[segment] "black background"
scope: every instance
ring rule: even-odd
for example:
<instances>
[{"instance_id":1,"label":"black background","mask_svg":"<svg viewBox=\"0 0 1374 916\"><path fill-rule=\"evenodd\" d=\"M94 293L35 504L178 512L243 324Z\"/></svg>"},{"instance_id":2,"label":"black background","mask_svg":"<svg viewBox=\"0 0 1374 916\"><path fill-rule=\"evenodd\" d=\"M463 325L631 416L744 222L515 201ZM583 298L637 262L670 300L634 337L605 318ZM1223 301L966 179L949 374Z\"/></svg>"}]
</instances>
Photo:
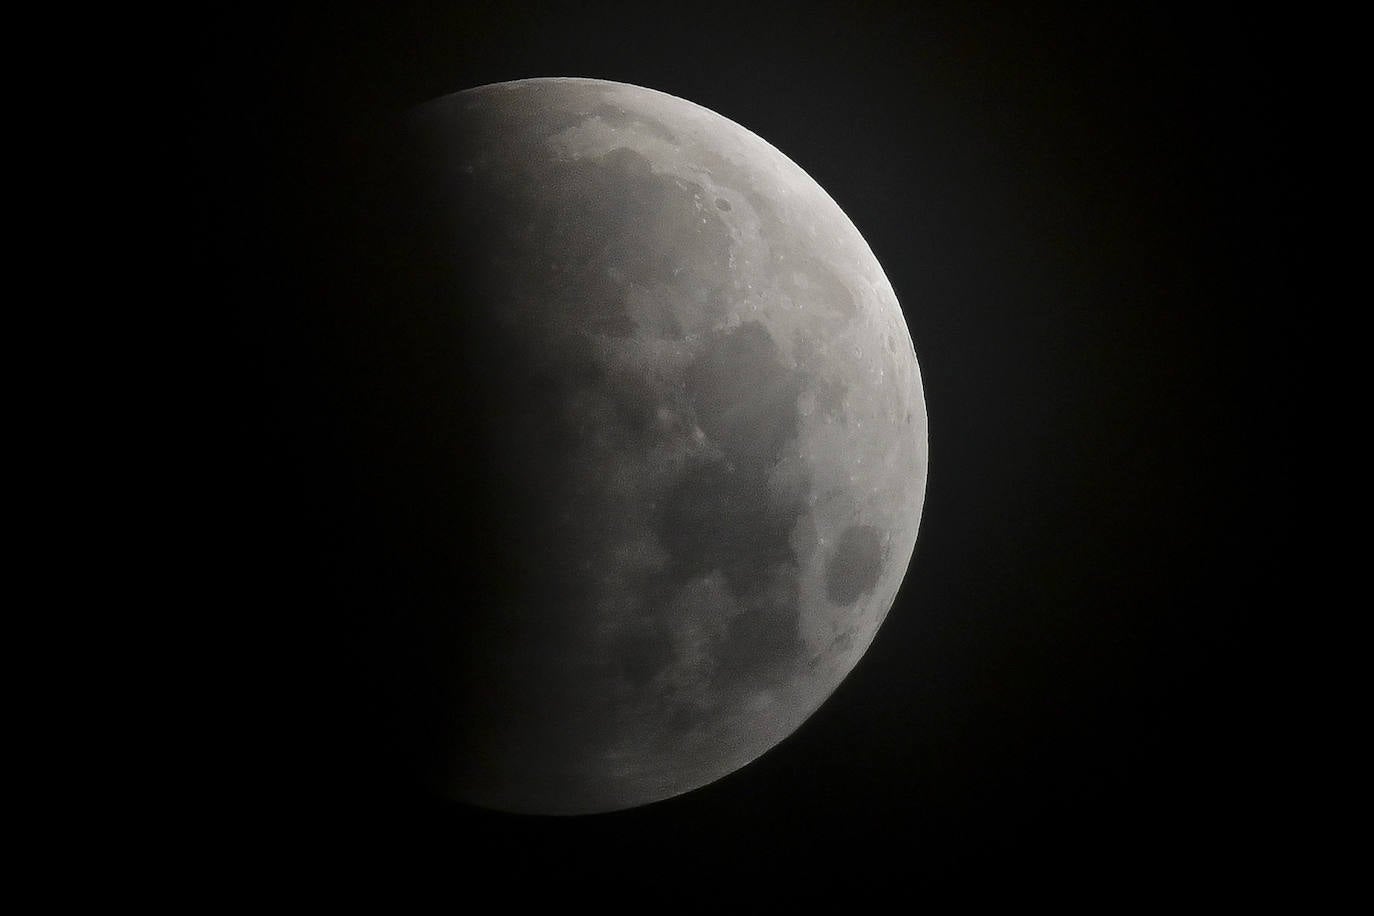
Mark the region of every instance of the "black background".
<instances>
[{"instance_id":1,"label":"black background","mask_svg":"<svg viewBox=\"0 0 1374 916\"><path fill-rule=\"evenodd\" d=\"M1270 765L1284 730L1276 670L1254 654L1268 606L1289 600L1294 395L1283 370L1296 359L1292 210L1302 195L1289 158L1289 109L1298 102L1294 46L1245 9L1213 14L1151 5L882 6L878 5L337 4L282 13L210 15L194 29L199 114L190 128L206 215L199 239L214 298L243 341L235 476L225 484L224 530L241 546L227 600L244 604L281 679L251 731L249 764L273 791L254 828L263 850L286 840L289 865L336 889L375 877L437 877L459 893L485 886L597 887L645 877L668 898L731 874L775 887L860 887L886 875L913 889L939 882L1016 886L1026 878L1081 887L1101 880L1126 889L1250 880L1283 837L1272 796L1282 788ZM590 76L644 85L695 101L752 129L798 162L838 201L874 249L901 299L924 375L931 424L931 477L917 552L897 602L868 654L831 700L791 738L747 768L698 792L632 812L571 819L516 818L437 801L409 788L364 671L366 615L387 613L376 584L386 548L370 531L346 430L362 379L348 376L346 317L370 306L346 283L356 152L389 114L438 95L493 81L550 75Z\"/></svg>"}]
</instances>

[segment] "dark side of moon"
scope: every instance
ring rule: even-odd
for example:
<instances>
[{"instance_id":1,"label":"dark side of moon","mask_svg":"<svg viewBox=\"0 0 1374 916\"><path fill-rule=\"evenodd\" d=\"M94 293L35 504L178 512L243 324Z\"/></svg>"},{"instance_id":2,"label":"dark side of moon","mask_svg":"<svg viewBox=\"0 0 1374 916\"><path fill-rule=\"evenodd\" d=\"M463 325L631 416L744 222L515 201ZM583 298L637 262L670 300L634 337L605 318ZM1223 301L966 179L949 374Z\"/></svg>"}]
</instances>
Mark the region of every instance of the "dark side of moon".
<instances>
[{"instance_id":1,"label":"dark side of moon","mask_svg":"<svg viewBox=\"0 0 1374 916\"><path fill-rule=\"evenodd\" d=\"M738 125L683 100L635 87L590 80L549 79L482 87L421 106L408 120L403 195L389 256L417 320L413 348L437 368L415 384L426 427L455 446L419 475L427 490L402 489L424 518L434 567L452 566L452 578L406 614L415 622L406 693L428 780L456 799L507 811L568 814L630 808L694 789L743 766L786 737L829 696L867 648L893 601L915 546L926 476L926 412L914 350L893 291L857 230L817 185L786 157Z\"/></svg>"}]
</instances>

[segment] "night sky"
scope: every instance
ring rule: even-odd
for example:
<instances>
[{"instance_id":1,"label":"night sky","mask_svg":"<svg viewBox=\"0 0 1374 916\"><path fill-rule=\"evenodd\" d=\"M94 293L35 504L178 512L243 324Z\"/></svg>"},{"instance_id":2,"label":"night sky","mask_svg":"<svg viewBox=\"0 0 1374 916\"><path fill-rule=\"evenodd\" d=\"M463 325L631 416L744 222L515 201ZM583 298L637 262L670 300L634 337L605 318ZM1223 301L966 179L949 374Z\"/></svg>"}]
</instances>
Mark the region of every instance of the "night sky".
<instances>
[{"instance_id":1,"label":"night sky","mask_svg":"<svg viewBox=\"0 0 1374 916\"><path fill-rule=\"evenodd\" d=\"M291 14L210 16L197 29L201 114L191 126L208 218L200 225L214 302L244 346L239 472L227 484L223 526L243 552L224 599L259 624L276 678L249 757L274 798L258 826L267 845L285 836L296 864L343 886L367 876L433 877L465 890L524 874L589 886L635 879L688 890L734 875L764 886L846 888L886 875L904 886L1021 881L1161 888L1239 880L1280 838L1271 803L1276 674L1253 650L1265 607L1289 595L1293 505L1291 339L1293 210L1302 194L1287 157L1294 63L1269 26L1243 7L1229 17L1131 4L978 6L837 4L809 11L756 4L339 4ZM904 587L871 649L835 695L792 737L743 770L707 788L641 810L569 820L505 816L430 799L407 784L361 661L388 548L368 528L367 497L347 435L354 393L367 389L346 358L348 318L368 306L347 269L359 150L389 114L445 93L504 79L563 75L624 81L682 96L748 127L798 162L842 207L874 249L901 301L924 377L931 425L931 472L920 539Z\"/></svg>"}]
</instances>

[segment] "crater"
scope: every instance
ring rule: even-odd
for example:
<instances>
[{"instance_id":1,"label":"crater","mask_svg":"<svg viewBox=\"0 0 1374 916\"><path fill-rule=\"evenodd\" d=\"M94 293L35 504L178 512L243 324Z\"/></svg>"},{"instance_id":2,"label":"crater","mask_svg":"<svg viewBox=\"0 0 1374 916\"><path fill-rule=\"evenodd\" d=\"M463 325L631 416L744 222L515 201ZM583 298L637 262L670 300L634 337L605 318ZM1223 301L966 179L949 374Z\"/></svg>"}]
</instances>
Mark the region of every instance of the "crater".
<instances>
[{"instance_id":1,"label":"crater","mask_svg":"<svg viewBox=\"0 0 1374 916\"><path fill-rule=\"evenodd\" d=\"M849 526L841 535L834 554L827 566L827 596L832 603L841 606L851 606L863 595L871 592L878 582L882 567L882 537L878 529L872 526Z\"/></svg>"}]
</instances>

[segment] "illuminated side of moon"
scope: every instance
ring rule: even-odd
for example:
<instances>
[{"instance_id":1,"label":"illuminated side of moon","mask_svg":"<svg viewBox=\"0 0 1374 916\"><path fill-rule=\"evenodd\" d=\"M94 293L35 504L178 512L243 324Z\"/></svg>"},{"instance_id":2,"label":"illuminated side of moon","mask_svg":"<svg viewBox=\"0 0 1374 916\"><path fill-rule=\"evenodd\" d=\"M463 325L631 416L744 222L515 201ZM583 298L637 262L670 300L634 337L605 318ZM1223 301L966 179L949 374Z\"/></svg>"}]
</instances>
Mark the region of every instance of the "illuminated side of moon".
<instances>
[{"instance_id":1,"label":"illuminated side of moon","mask_svg":"<svg viewBox=\"0 0 1374 916\"><path fill-rule=\"evenodd\" d=\"M462 382L446 395L469 434L454 461L463 487L481 488L481 511L459 496L444 504L480 551L455 556L455 593L434 600L436 650L425 674L434 710L425 728L443 734L434 781L453 798L507 811L562 814L606 811L649 803L705 785L755 759L795 730L849 673L874 638L902 583L917 538L927 473L927 416L915 352L894 291L860 233L831 198L797 165L750 131L698 105L645 88L585 79L536 79L483 87L429 102L410 117L418 193L416 263L433 276L431 305L462 340Z\"/></svg>"}]
</instances>

